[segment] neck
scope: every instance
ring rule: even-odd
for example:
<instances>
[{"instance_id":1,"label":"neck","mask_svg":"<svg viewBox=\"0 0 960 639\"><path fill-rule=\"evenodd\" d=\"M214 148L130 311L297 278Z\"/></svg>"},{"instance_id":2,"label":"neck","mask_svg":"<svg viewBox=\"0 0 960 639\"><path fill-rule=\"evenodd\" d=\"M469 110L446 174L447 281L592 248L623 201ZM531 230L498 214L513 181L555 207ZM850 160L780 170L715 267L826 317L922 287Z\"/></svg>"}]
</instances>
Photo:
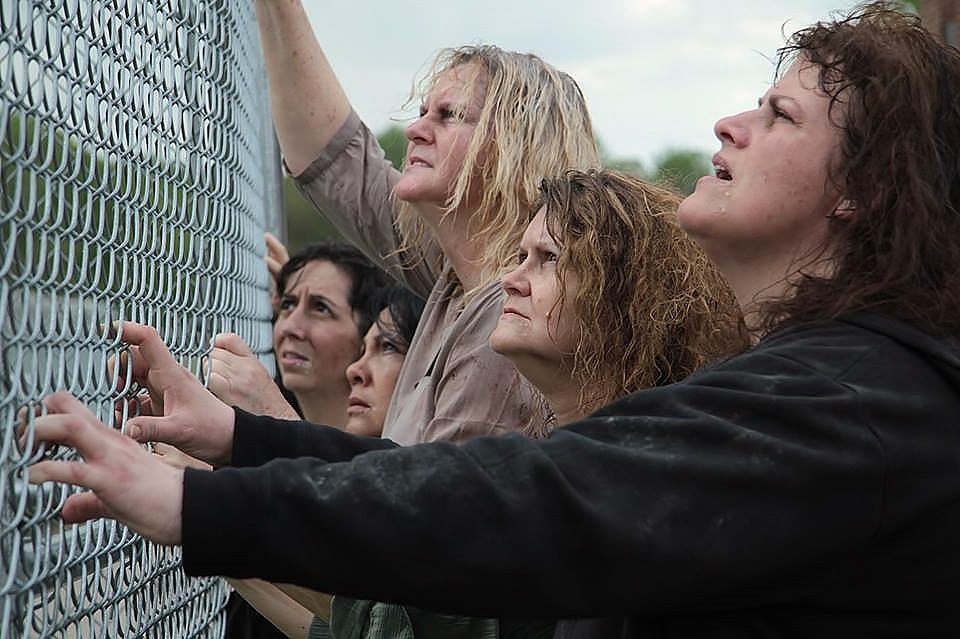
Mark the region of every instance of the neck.
<instances>
[{"instance_id":1,"label":"neck","mask_svg":"<svg viewBox=\"0 0 960 639\"><path fill-rule=\"evenodd\" d=\"M560 427L583 418L586 414L579 405L579 387L565 366L557 366L555 361L540 369L534 371L532 367L525 367L515 361L515 365L521 374L541 393Z\"/></svg>"},{"instance_id":2,"label":"neck","mask_svg":"<svg viewBox=\"0 0 960 639\"><path fill-rule=\"evenodd\" d=\"M484 242L470 229L470 222L476 211L459 210L446 213L438 207L430 207L429 211L422 208L418 208L418 213L430 229L464 289L467 292L483 283Z\"/></svg>"},{"instance_id":3,"label":"neck","mask_svg":"<svg viewBox=\"0 0 960 639\"><path fill-rule=\"evenodd\" d=\"M557 421L557 425L561 427L581 419L586 416L586 412L583 411L579 405L578 399L579 389L570 389L570 391L563 393L556 393L544 396L553 414Z\"/></svg>"},{"instance_id":4,"label":"neck","mask_svg":"<svg viewBox=\"0 0 960 639\"><path fill-rule=\"evenodd\" d=\"M345 428L347 415L348 395L344 393L329 394L309 393L295 394L305 419L311 423L326 425L340 429Z\"/></svg>"},{"instance_id":5,"label":"neck","mask_svg":"<svg viewBox=\"0 0 960 639\"><path fill-rule=\"evenodd\" d=\"M804 264L793 261L765 266L749 263L726 264L721 270L732 287L748 327L755 327L760 307L765 303L782 299L791 294L791 284L796 281L801 273L816 277L829 277L833 267L827 258L816 260L809 260ZM758 333L755 338L762 337Z\"/></svg>"}]
</instances>

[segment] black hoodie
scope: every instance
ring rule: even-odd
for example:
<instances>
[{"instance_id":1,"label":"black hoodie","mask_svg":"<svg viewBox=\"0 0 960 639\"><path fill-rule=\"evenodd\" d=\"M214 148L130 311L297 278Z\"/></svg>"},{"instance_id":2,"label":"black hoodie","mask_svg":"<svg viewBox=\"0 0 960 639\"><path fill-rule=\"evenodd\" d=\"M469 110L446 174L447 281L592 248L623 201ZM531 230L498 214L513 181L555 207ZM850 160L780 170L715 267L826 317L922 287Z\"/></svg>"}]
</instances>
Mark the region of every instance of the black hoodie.
<instances>
[{"instance_id":1,"label":"black hoodie","mask_svg":"<svg viewBox=\"0 0 960 639\"><path fill-rule=\"evenodd\" d=\"M960 628L960 345L956 339L936 339L903 323L871 314L850 314L835 321L776 332L748 351L672 385L637 392L537 442L515 435L480 438L458 445L439 443L399 448L387 441L352 437L332 429L252 417L237 410L233 464L251 467L283 456L258 468L225 468L212 473L186 471L183 499L183 558L188 573L264 578L362 598L404 603L431 610L480 616L579 619L559 624L558 637L885 637L956 636Z\"/></svg>"}]
</instances>

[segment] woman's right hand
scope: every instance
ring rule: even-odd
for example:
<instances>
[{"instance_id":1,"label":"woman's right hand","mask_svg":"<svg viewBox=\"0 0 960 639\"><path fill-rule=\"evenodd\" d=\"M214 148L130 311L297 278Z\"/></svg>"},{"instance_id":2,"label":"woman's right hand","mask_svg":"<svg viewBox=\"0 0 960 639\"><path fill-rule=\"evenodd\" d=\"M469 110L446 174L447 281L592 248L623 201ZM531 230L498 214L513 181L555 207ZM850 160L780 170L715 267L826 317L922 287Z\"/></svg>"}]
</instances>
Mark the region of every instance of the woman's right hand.
<instances>
[{"instance_id":1,"label":"woman's right hand","mask_svg":"<svg viewBox=\"0 0 960 639\"><path fill-rule=\"evenodd\" d=\"M265 259L268 270L273 279L276 280L282 268L289 259L289 254L283 243L275 236L266 231L264 235L267 250Z\"/></svg>"},{"instance_id":2,"label":"woman's right hand","mask_svg":"<svg viewBox=\"0 0 960 639\"><path fill-rule=\"evenodd\" d=\"M250 413L282 419L300 420L299 415L285 399L267 370L239 335L231 333L220 333L214 339L214 346L210 353L206 366L209 390L227 405L236 406Z\"/></svg>"},{"instance_id":3,"label":"woman's right hand","mask_svg":"<svg viewBox=\"0 0 960 639\"><path fill-rule=\"evenodd\" d=\"M148 391L149 397L137 397L137 402L145 404L146 409L126 421L123 431L139 442L160 441L171 444L188 454L214 465L229 464L232 453L235 414L231 407L219 400L204 387L197 378L174 358L154 328L146 325L129 322L118 323L111 329L120 332L120 339L129 346L127 351L110 365L117 380L128 380L139 385Z\"/></svg>"},{"instance_id":4,"label":"woman's right hand","mask_svg":"<svg viewBox=\"0 0 960 639\"><path fill-rule=\"evenodd\" d=\"M279 312L279 294L277 288L277 283L278 277L282 268L289 260L289 255L286 248L278 238L269 232L264 233L267 250L265 260L270 276L270 290L271 306L275 318Z\"/></svg>"}]
</instances>

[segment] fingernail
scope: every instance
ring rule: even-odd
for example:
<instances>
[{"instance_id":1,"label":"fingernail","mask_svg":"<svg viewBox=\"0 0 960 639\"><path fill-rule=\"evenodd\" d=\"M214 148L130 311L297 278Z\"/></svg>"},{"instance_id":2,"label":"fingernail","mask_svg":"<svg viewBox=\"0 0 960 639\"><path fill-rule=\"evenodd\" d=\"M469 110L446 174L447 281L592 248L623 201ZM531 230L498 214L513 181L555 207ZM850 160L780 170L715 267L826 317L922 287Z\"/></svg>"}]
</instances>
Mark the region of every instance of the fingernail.
<instances>
[{"instance_id":1,"label":"fingernail","mask_svg":"<svg viewBox=\"0 0 960 639\"><path fill-rule=\"evenodd\" d=\"M142 433L140 427L135 425L129 425L126 430L128 436L134 439L138 439Z\"/></svg>"}]
</instances>

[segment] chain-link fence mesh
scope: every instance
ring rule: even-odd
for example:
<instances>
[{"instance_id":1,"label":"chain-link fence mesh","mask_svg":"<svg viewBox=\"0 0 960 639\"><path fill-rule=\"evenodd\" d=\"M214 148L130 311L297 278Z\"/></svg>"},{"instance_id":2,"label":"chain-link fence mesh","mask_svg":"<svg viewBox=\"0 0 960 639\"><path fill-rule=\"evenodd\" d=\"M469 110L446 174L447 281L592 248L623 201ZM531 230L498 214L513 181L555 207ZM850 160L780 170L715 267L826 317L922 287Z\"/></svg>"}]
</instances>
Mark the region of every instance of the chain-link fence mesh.
<instances>
[{"instance_id":1,"label":"chain-link fence mesh","mask_svg":"<svg viewBox=\"0 0 960 639\"><path fill-rule=\"evenodd\" d=\"M179 551L150 544L113 521L66 526L58 517L67 489L27 486L27 466L39 456L73 457L72 450L33 451L31 422L40 398L60 388L71 390L108 424L121 429L127 412L115 413L117 401L138 391L112 377L107 361L123 352L119 340L101 329L118 319L153 324L183 364L198 374L214 333L237 331L264 358L270 349L268 278L263 262L263 230L277 228L279 185L252 2L239 0L0 0L0 637L221 637L227 589L219 579L189 579L181 572ZM19 416L26 414L26 430L18 430Z\"/></svg>"}]
</instances>

